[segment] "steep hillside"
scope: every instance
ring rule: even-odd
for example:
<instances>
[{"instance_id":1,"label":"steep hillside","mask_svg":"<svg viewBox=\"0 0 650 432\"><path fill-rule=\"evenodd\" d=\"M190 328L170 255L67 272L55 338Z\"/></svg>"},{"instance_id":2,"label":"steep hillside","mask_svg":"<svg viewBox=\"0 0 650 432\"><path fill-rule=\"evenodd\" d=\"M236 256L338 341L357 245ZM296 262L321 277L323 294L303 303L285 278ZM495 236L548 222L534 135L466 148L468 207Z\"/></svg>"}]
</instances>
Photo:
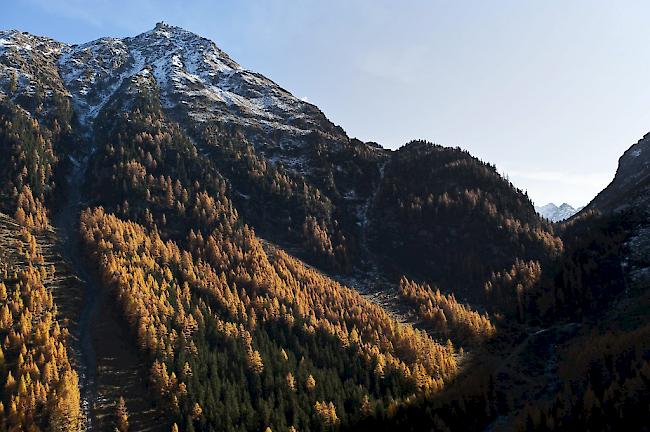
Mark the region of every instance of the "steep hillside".
<instances>
[{"instance_id":1,"label":"steep hillside","mask_svg":"<svg viewBox=\"0 0 650 432\"><path fill-rule=\"evenodd\" d=\"M594 428L603 418L619 428L640 423L635 413L648 401L646 392L633 390L647 383L648 346L633 342L647 334L648 218L648 145L645 138L623 155L615 181L584 210L562 225L539 217L528 197L489 165L463 151L416 140L395 151L350 138L316 107L297 98L264 76L244 69L209 40L180 28L160 23L153 30L128 38L105 38L74 46L16 31L0 31L0 152L7 160L0 174L0 210L15 217L0 217L4 243L0 253L6 296L0 288L2 406L3 426L27 429L65 423L63 430L73 429L81 411L87 427L99 430L146 430L311 431L434 427L440 430ZM59 250L78 290L50 297L52 276L42 265L48 252L37 252L51 228L47 250ZM73 318L74 343L69 342L56 317L58 306ZM76 355L68 360L68 345Z\"/></svg>"},{"instance_id":2,"label":"steep hillside","mask_svg":"<svg viewBox=\"0 0 650 432\"><path fill-rule=\"evenodd\" d=\"M52 236L35 235L28 229L0 212L0 337L3 341L0 351L0 368L4 383L0 392L0 427L4 430L31 430L38 428L53 430L75 430L84 424L84 414L81 407L78 374L72 363L71 343L67 325L75 305L70 305L79 292L67 277L60 276L61 262L55 253ZM60 303L65 305L63 314L58 307Z\"/></svg>"},{"instance_id":3,"label":"steep hillside","mask_svg":"<svg viewBox=\"0 0 650 432\"><path fill-rule=\"evenodd\" d=\"M203 156L173 121L166 118L154 83L146 73L124 83L124 93L134 99L114 98L95 122L97 150L92 160L95 181L89 185L89 196L95 197L93 204L119 214L123 220L97 209L82 214L82 234L107 284L114 289L140 343L152 362L152 379L163 404L177 411L179 425L220 429L232 425L248 429L291 426L307 430L325 421L346 424L358 415L365 394L371 403L415 391L432 391L456 371L453 348L437 344L426 335L391 321L384 311L278 251L268 256L253 232L242 223L228 196L232 192L209 157ZM290 409L272 395L287 387L296 393ZM222 401L221 392L235 393L249 387L253 393ZM183 318L172 320L166 318L171 307ZM314 404L323 402L328 411L313 410ZM135 262L142 260L154 266L134 267ZM207 370L222 371L210 381ZM168 372L183 380L169 383ZM349 365L343 376L335 365ZM128 101L131 111L125 114L122 107ZM371 377L365 377L369 365L373 371Z\"/></svg>"},{"instance_id":4,"label":"steep hillside","mask_svg":"<svg viewBox=\"0 0 650 432\"><path fill-rule=\"evenodd\" d=\"M576 242L580 242L580 234L573 234L582 230L589 230L591 235L594 231L611 236L613 232L619 231L620 251L616 253L616 260L629 285L636 287L646 287L650 285L650 134L646 134L643 138L633 145L621 156L615 177L611 183L573 220L567 224L567 239L572 233ZM594 220L599 225L612 228L593 230Z\"/></svg>"},{"instance_id":5,"label":"steep hillside","mask_svg":"<svg viewBox=\"0 0 650 432\"><path fill-rule=\"evenodd\" d=\"M646 144L645 139L630 148L621 158L616 178L585 210L557 227L565 248L553 265L545 267L546 276L529 287L518 280L517 272L500 273L491 279L491 288L510 279L530 291L527 319L521 327L498 321L496 337L478 353L480 361L474 363L444 392L420 398L410 405L400 407L395 415L379 415L362 420L356 427L371 430L424 430L432 425L441 430L646 430L645 406L650 398L647 388L650 377L650 346L647 341L650 328L650 297L647 189L646 183L648 163L642 157ZM405 291L410 297L427 296L431 299L419 303L421 311L429 314L437 327L446 322L437 310L441 299L439 294L405 281Z\"/></svg>"},{"instance_id":6,"label":"steep hillside","mask_svg":"<svg viewBox=\"0 0 650 432\"><path fill-rule=\"evenodd\" d=\"M408 144L394 153L383 167L382 181L369 210L369 237L374 251L393 272L411 272L418 277L432 281L442 288L477 301L484 301L484 285L491 274L511 267L517 259L546 262L562 253L562 241L553 234L552 227L538 217L528 197L498 174L494 167L482 162L463 151L415 141Z\"/></svg>"}]
</instances>

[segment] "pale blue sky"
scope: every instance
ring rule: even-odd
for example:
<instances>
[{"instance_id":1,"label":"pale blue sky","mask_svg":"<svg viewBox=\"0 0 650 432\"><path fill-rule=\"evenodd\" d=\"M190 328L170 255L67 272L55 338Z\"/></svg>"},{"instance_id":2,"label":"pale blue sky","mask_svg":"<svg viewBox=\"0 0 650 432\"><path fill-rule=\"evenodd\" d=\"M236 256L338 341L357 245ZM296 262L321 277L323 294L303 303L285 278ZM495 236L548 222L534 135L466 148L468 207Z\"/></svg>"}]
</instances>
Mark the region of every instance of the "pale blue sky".
<instances>
[{"instance_id":1,"label":"pale blue sky","mask_svg":"<svg viewBox=\"0 0 650 432\"><path fill-rule=\"evenodd\" d=\"M461 147L494 164L538 203L565 201L575 205L585 204L612 179L620 154L650 129L650 1L472 1L296 0L220 1L198 0L173 1L131 0L12 0L2 5L0 28L16 28L76 44L104 36L130 36L152 28L160 19L210 38L244 67L261 72L298 96L308 98L351 135L395 149L412 138L423 138L445 145Z\"/></svg>"}]
</instances>

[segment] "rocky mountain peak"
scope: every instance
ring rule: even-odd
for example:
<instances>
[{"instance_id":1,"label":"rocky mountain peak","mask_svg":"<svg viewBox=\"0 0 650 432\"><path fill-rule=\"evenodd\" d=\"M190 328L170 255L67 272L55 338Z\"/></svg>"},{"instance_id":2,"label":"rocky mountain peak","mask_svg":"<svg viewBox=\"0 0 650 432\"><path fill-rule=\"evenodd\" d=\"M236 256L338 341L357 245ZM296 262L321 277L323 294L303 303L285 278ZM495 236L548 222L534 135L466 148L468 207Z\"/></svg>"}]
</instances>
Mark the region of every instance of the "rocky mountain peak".
<instances>
[{"instance_id":1,"label":"rocky mountain peak","mask_svg":"<svg viewBox=\"0 0 650 432\"><path fill-rule=\"evenodd\" d=\"M43 98L50 98L56 93L65 95L66 91L59 77L56 65L56 60L66 45L46 37L36 36L29 33L15 30L0 31L0 91L3 91L15 100L22 98L24 104L29 105L35 95L39 94Z\"/></svg>"},{"instance_id":2,"label":"rocky mountain peak","mask_svg":"<svg viewBox=\"0 0 650 432\"><path fill-rule=\"evenodd\" d=\"M647 196L650 188L650 133L646 133L637 143L633 145L620 157L616 174L611 183L589 204L588 208L603 211L612 211L617 212L632 207L642 208L650 213L650 201Z\"/></svg>"},{"instance_id":3,"label":"rocky mountain peak","mask_svg":"<svg viewBox=\"0 0 650 432\"><path fill-rule=\"evenodd\" d=\"M167 29L171 27L169 24L164 21L160 21L162 22L157 22L155 26L155 30L163 29Z\"/></svg>"},{"instance_id":4,"label":"rocky mountain peak","mask_svg":"<svg viewBox=\"0 0 650 432\"><path fill-rule=\"evenodd\" d=\"M536 212L545 218L553 222L558 222L567 219L571 217L582 209L583 207L574 208L574 207L567 203L563 203L559 206L553 203L549 203L543 206L536 206L535 208Z\"/></svg>"},{"instance_id":5,"label":"rocky mountain peak","mask_svg":"<svg viewBox=\"0 0 650 432\"><path fill-rule=\"evenodd\" d=\"M82 123L91 123L114 93L118 92L122 83L148 67L159 89L162 104L167 109L173 109L197 122L226 124L237 128L250 137L256 136L254 143L269 143L267 137L273 137L274 145L284 145L316 132L332 141L348 141L346 134L329 121L318 108L296 97L266 77L243 68L210 40L181 28L160 21L153 29L133 37L121 38L103 38L84 44L64 48L58 64L65 86L70 92L74 106Z\"/></svg>"}]
</instances>

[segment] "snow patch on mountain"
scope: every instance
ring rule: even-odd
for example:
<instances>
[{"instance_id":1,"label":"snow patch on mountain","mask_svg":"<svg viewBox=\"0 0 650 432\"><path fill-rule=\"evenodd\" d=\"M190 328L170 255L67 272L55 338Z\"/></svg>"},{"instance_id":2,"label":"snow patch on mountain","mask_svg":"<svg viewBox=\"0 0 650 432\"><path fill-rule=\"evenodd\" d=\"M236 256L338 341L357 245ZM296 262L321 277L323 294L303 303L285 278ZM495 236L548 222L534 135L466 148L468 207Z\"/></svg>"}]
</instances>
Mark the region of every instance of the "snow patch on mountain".
<instances>
[{"instance_id":1,"label":"snow patch on mountain","mask_svg":"<svg viewBox=\"0 0 650 432\"><path fill-rule=\"evenodd\" d=\"M129 49L121 39L111 38L103 38L96 41L76 46L67 47L58 62L61 76L66 86L70 91L74 107L82 124L87 124L93 121L112 96L120 87L124 79L138 73L144 66L144 59L137 51Z\"/></svg>"},{"instance_id":2,"label":"snow patch on mountain","mask_svg":"<svg viewBox=\"0 0 650 432\"><path fill-rule=\"evenodd\" d=\"M0 31L0 55L5 51L12 48L21 51L32 51L34 48L29 38L25 36L21 33L17 31L13 30L7 31Z\"/></svg>"},{"instance_id":3,"label":"snow patch on mountain","mask_svg":"<svg viewBox=\"0 0 650 432\"><path fill-rule=\"evenodd\" d=\"M49 99L56 94L67 94L66 90L60 81L55 63L56 59L65 45L46 37L41 37L14 30L0 31L0 92L10 96L14 101L22 95L30 97L39 93L44 99L44 107L46 111Z\"/></svg>"}]
</instances>

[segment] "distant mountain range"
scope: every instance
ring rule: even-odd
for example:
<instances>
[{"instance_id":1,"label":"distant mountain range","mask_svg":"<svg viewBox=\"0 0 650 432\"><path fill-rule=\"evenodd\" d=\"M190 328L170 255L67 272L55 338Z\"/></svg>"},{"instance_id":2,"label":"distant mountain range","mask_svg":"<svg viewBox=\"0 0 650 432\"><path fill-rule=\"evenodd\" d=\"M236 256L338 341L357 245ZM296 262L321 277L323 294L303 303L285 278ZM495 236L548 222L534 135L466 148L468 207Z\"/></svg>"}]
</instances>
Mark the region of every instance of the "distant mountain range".
<instances>
[{"instance_id":1,"label":"distant mountain range","mask_svg":"<svg viewBox=\"0 0 650 432\"><path fill-rule=\"evenodd\" d=\"M564 203L559 206L553 203L550 203L543 206L535 206L535 210L543 217L553 222L561 221L569 218L580 211L584 206L576 208L572 207L569 203Z\"/></svg>"}]
</instances>

